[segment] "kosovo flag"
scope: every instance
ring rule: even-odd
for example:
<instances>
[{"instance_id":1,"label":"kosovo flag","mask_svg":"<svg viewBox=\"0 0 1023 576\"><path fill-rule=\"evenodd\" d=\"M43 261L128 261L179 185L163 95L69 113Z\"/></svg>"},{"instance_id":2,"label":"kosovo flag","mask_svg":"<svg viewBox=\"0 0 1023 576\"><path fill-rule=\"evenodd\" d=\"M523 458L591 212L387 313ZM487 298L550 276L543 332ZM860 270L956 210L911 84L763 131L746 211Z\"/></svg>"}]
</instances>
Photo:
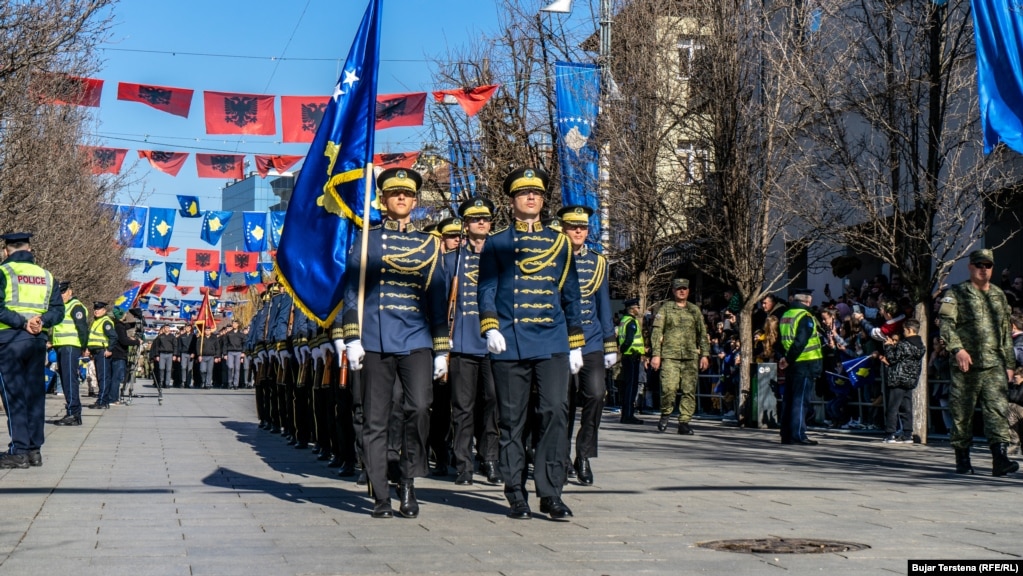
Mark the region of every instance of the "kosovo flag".
<instances>
[{"instance_id":1,"label":"kosovo flag","mask_svg":"<svg viewBox=\"0 0 1023 576\"><path fill-rule=\"evenodd\" d=\"M231 211L206 211L200 235L201 239L212 245L217 245L233 214Z\"/></svg>"},{"instance_id":2,"label":"kosovo flag","mask_svg":"<svg viewBox=\"0 0 1023 576\"><path fill-rule=\"evenodd\" d=\"M135 303L138 297L141 286L141 284L133 287L114 300L114 308L127 312Z\"/></svg>"},{"instance_id":3,"label":"kosovo flag","mask_svg":"<svg viewBox=\"0 0 1023 576\"><path fill-rule=\"evenodd\" d=\"M307 155L293 192L276 256L276 265L282 285L294 298L294 303L307 315L325 327L330 325L342 306L344 276L348 251L363 217L379 222L379 210L364 205L364 195L375 191L372 168L381 13L381 0L370 1Z\"/></svg>"},{"instance_id":4,"label":"kosovo flag","mask_svg":"<svg viewBox=\"0 0 1023 576\"><path fill-rule=\"evenodd\" d=\"M855 388L859 388L873 382L876 376L870 354L842 362L843 370L851 385Z\"/></svg>"},{"instance_id":5,"label":"kosovo flag","mask_svg":"<svg viewBox=\"0 0 1023 576\"><path fill-rule=\"evenodd\" d=\"M129 248L143 248L144 233L147 217L148 208L122 205L118 207L118 214L120 222L119 233L119 243L123 246Z\"/></svg>"},{"instance_id":6,"label":"kosovo flag","mask_svg":"<svg viewBox=\"0 0 1023 576\"><path fill-rule=\"evenodd\" d=\"M272 247L276 249L279 247L283 230L286 212L282 211L269 211L270 229L270 239Z\"/></svg>"},{"instance_id":7,"label":"kosovo flag","mask_svg":"<svg viewBox=\"0 0 1023 576\"><path fill-rule=\"evenodd\" d=\"M973 10L976 50L978 89L981 122L983 130L984 153L989 154L1000 141L1019 153L1023 153L1023 62L1019 56L1023 51L1023 14L1018 3L1005 0L975 0L971 3Z\"/></svg>"},{"instance_id":8,"label":"kosovo flag","mask_svg":"<svg viewBox=\"0 0 1023 576\"><path fill-rule=\"evenodd\" d=\"M154 248L163 250L168 249L173 229L175 216L175 210L171 208L149 208L149 221L147 245L150 248Z\"/></svg>"},{"instance_id":9,"label":"kosovo flag","mask_svg":"<svg viewBox=\"0 0 1023 576\"><path fill-rule=\"evenodd\" d=\"M182 217L189 218L197 218L202 216L199 206L199 198L196 196L186 196L178 195L177 198L181 207L179 211Z\"/></svg>"},{"instance_id":10,"label":"kosovo flag","mask_svg":"<svg viewBox=\"0 0 1023 576\"><path fill-rule=\"evenodd\" d=\"M219 290L220 286L220 282L221 276L217 271L208 271L204 273L204 286L211 289L215 290Z\"/></svg>"},{"instance_id":11,"label":"kosovo flag","mask_svg":"<svg viewBox=\"0 0 1023 576\"><path fill-rule=\"evenodd\" d=\"M180 278L182 263L177 263L165 262L166 278L167 283L177 286Z\"/></svg>"},{"instance_id":12,"label":"kosovo flag","mask_svg":"<svg viewBox=\"0 0 1023 576\"><path fill-rule=\"evenodd\" d=\"M143 273L147 273L156 265L161 263L163 262L158 262L154 260L145 260L144 263L144 268Z\"/></svg>"},{"instance_id":13,"label":"kosovo flag","mask_svg":"<svg viewBox=\"0 0 1023 576\"><path fill-rule=\"evenodd\" d=\"M245 249L246 252L261 252L267 250L266 231L266 212L243 212L243 222Z\"/></svg>"}]
</instances>

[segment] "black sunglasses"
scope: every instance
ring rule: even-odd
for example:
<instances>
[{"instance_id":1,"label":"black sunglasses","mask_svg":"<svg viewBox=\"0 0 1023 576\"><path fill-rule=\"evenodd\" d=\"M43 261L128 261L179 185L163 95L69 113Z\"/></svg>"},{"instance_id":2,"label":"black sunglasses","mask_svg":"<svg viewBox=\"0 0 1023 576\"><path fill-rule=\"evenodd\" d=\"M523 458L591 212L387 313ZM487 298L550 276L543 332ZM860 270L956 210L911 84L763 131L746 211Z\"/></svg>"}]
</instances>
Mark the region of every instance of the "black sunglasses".
<instances>
[{"instance_id":1,"label":"black sunglasses","mask_svg":"<svg viewBox=\"0 0 1023 576\"><path fill-rule=\"evenodd\" d=\"M993 268L993 264L988 262L979 262L981 263L976 263L972 265L974 266L981 269L989 269Z\"/></svg>"}]
</instances>

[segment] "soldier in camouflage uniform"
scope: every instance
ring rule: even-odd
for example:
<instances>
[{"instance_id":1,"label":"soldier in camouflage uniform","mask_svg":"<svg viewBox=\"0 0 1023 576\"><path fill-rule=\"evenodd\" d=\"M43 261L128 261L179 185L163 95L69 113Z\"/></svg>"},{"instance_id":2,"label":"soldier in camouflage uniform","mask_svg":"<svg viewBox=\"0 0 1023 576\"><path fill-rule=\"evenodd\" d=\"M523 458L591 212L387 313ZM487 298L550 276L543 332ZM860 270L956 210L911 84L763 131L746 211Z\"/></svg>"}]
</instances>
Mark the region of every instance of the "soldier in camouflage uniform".
<instances>
[{"instance_id":1,"label":"soldier in camouflage uniform","mask_svg":"<svg viewBox=\"0 0 1023 576\"><path fill-rule=\"evenodd\" d=\"M956 473L973 473L969 452L971 443L974 408L979 398L987 437L993 457L992 476L1003 476L1018 470L1019 464L1008 459L1007 450L1010 439L1007 418L1007 383L1012 380L1015 361L1011 337L1010 310L1005 294L998 286L992 284L993 254L988 248L971 252L969 265L970 279L950 288L942 300L939 311L941 335L954 359L951 372L950 412L953 422L950 439L956 455Z\"/></svg>"},{"instance_id":2,"label":"soldier in camouflage uniform","mask_svg":"<svg viewBox=\"0 0 1023 576\"><path fill-rule=\"evenodd\" d=\"M661 415L658 428L662 432L666 430L674 404L676 392L681 388L682 396L679 406L680 410L678 435L690 435L694 433L689 423L695 410L698 372L707 370L709 363L709 341L703 316L699 307L687 301L689 294L689 279L677 278L672 281L673 300L660 302L654 319L651 337L652 356L651 367L655 370L661 370Z\"/></svg>"}]
</instances>

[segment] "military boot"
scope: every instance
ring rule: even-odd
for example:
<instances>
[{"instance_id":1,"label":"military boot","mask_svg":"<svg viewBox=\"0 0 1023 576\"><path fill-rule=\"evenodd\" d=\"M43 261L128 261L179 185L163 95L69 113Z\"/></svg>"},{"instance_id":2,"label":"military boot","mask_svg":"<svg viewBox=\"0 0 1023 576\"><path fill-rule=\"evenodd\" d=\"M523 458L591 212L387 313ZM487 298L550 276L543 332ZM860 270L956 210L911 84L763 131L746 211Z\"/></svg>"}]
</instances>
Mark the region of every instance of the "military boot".
<instances>
[{"instance_id":1,"label":"military boot","mask_svg":"<svg viewBox=\"0 0 1023 576\"><path fill-rule=\"evenodd\" d=\"M414 490L414 484L412 479L402 480L399 485L398 491L400 502L399 513L406 518L416 518L419 514L419 507Z\"/></svg>"},{"instance_id":2,"label":"military boot","mask_svg":"<svg viewBox=\"0 0 1023 576\"><path fill-rule=\"evenodd\" d=\"M955 448L956 466L956 473L963 474L975 474L970 460L969 451L969 447L963 448Z\"/></svg>"},{"instance_id":3,"label":"military boot","mask_svg":"<svg viewBox=\"0 0 1023 576\"><path fill-rule=\"evenodd\" d=\"M657 428L662 433L666 431L669 424L670 415L666 415L662 414L660 417Z\"/></svg>"},{"instance_id":4,"label":"military boot","mask_svg":"<svg viewBox=\"0 0 1023 576\"><path fill-rule=\"evenodd\" d=\"M1004 443L998 443L989 446L993 456L992 471L992 476L998 477L1013 473L1019 470L1019 466L1018 462L1010 460L1007 455L1008 444Z\"/></svg>"}]
</instances>

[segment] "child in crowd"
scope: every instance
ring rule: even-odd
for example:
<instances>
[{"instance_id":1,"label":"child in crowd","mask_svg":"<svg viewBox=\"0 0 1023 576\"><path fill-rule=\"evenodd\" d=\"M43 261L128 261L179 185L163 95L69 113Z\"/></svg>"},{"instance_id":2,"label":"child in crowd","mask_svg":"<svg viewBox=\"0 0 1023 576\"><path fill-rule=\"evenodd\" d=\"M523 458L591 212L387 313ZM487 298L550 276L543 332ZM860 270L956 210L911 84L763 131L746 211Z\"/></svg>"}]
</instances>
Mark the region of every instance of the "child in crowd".
<instances>
[{"instance_id":1,"label":"child in crowd","mask_svg":"<svg viewBox=\"0 0 1023 576\"><path fill-rule=\"evenodd\" d=\"M882 362L889 366L888 379L888 400L886 412L886 423L884 443L913 443L912 433L913 425L912 391L917 385L922 368L922 360L926 354L926 347L918 334L921 323L913 318L904 321L902 328L903 337L897 340L892 336L888 336L885 341ZM901 435L897 435L900 429L901 419Z\"/></svg>"}]
</instances>

